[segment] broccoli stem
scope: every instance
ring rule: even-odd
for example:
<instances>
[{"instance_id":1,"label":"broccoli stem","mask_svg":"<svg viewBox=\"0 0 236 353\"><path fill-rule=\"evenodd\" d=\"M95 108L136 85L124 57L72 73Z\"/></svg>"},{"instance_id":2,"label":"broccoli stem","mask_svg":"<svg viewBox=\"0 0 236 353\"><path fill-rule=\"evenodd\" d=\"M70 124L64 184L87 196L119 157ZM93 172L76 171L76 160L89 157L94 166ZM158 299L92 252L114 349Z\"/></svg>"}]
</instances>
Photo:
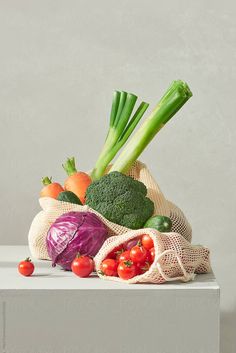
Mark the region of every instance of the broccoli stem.
<instances>
[{"instance_id":1,"label":"broccoli stem","mask_svg":"<svg viewBox=\"0 0 236 353\"><path fill-rule=\"evenodd\" d=\"M173 116L186 102L192 95L191 91L186 83L180 80L173 82L170 87L155 108L148 118L147 118L139 129L130 140L117 159L109 172L118 171L123 173L127 173L133 164L137 159L146 147L154 137L160 130Z\"/></svg>"},{"instance_id":2,"label":"broccoli stem","mask_svg":"<svg viewBox=\"0 0 236 353\"><path fill-rule=\"evenodd\" d=\"M127 140L133 131L146 110L149 104L142 102L135 113L131 119L130 118L134 107L138 97L133 94L122 91L122 92L115 91L113 95L112 107L111 109L109 130L106 138L105 143L100 153L99 157L91 174L92 180L96 180L100 178L105 172L108 165L112 160L117 153Z\"/></svg>"}]
</instances>

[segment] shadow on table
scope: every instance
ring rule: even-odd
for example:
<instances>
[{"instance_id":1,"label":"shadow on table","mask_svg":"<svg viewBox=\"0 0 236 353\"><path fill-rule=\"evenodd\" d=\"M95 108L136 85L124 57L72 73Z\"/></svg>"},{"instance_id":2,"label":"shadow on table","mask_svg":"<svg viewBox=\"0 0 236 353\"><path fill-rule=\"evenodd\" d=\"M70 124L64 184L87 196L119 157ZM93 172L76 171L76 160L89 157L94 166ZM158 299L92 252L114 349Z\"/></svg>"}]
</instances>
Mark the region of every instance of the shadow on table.
<instances>
[{"instance_id":1,"label":"shadow on table","mask_svg":"<svg viewBox=\"0 0 236 353\"><path fill-rule=\"evenodd\" d=\"M220 325L220 353L235 353L236 351L236 309L235 307L234 311L226 312L221 312Z\"/></svg>"}]
</instances>

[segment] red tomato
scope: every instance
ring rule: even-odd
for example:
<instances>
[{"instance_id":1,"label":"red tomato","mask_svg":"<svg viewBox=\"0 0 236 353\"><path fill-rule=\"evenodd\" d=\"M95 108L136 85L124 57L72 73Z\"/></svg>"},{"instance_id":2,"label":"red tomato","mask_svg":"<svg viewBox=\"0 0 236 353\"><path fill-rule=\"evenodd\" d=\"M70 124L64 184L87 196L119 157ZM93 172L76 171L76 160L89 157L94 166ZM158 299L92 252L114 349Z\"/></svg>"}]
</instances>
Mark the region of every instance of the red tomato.
<instances>
[{"instance_id":1,"label":"red tomato","mask_svg":"<svg viewBox=\"0 0 236 353\"><path fill-rule=\"evenodd\" d=\"M73 261L71 267L71 271L72 269L73 273L80 277L88 277L94 269L94 263L93 259L88 256L82 256L78 255Z\"/></svg>"},{"instance_id":2,"label":"red tomato","mask_svg":"<svg viewBox=\"0 0 236 353\"><path fill-rule=\"evenodd\" d=\"M100 269L101 273L106 276L117 276L117 268L118 264L116 260L112 259L104 259L102 263Z\"/></svg>"},{"instance_id":3,"label":"red tomato","mask_svg":"<svg viewBox=\"0 0 236 353\"><path fill-rule=\"evenodd\" d=\"M117 271L118 272L118 276L123 279L126 280L133 278L135 275L136 277L136 268L132 261L123 261L119 263Z\"/></svg>"},{"instance_id":4,"label":"red tomato","mask_svg":"<svg viewBox=\"0 0 236 353\"><path fill-rule=\"evenodd\" d=\"M141 263L145 261L147 256L147 250L142 246L137 246L139 245L135 246L130 250L130 256L131 260L135 263L141 262Z\"/></svg>"},{"instance_id":5,"label":"red tomato","mask_svg":"<svg viewBox=\"0 0 236 353\"><path fill-rule=\"evenodd\" d=\"M121 254L124 250L123 246L121 245L116 247L107 255L107 257L105 258L110 259L116 259L119 254Z\"/></svg>"},{"instance_id":6,"label":"red tomato","mask_svg":"<svg viewBox=\"0 0 236 353\"><path fill-rule=\"evenodd\" d=\"M142 237L141 241L144 248L147 248L145 249L150 250L152 247L153 249L154 244L152 238L147 234L143 234Z\"/></svg>"},{"instance_id":7,"label":"red tomato","mask_svg":"<svg viewBox=\"0 0 236 353\"><path fill-rule=\"evenodd\" d=\"M26 258L25 260L20 262L18 266L18 269L19 273L23 275L24 276L31 276L34 271L34 264L32 263L30 258Z\"/></svg>"},{"instance_id":8,"label":"red tomato","mask_svg":"<svg viewBox=\"0 0 236 353\"><path fill-rule=\"evenodd\" d=\"M151 262L153 262L155 258L155 248L154 247L151 249L150 250Z\"/></svg>"},{"instance_id":9,"label":"red tomato","mask_svg":"<svg viewBox=\"0 0 236 353\"><path fill-rule=\"evenodd\" d=\"M144 262L146 263L137 263L135 264L136 270L136 275L139 275L144 273L149 270L149 269L151 265L149 262Z\"/></svg>"},{"instance_id":10,"label":"red tomato","mask_svg":"<svg viewBox=\"0 0 236 353\"><path fill-rule=\"evenodd\" d=\"M145 261L146 262L152 263L153 261L152 262L152 257L150 252L151 251L147 250L147 255Z\"/></svg>"},{"instance_id":11,"label":"red tomato","mask_svg":"<svg viewBox=\"0 0 236 353\"><path fill-rule=\"evenodd\" d=\"M117 256L117 259L119 262L126 261L130 260L130 252L131 251L127 250L123 252Z\"/></svg>"}]
</instances>

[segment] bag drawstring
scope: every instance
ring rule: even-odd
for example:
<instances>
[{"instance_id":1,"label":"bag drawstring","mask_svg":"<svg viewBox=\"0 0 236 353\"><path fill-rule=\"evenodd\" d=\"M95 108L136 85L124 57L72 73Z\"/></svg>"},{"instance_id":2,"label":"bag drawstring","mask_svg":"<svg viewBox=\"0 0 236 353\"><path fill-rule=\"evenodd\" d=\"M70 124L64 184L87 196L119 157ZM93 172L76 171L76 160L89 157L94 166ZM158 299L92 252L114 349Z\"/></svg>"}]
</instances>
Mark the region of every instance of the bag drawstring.
<instances>
[{"instance_id":1,"label":"bag drawstring","mask_svg":"<svg viewBox=\"0 0 236 353\"><path fill-rule=\"evenodd\" d=\"M154 263L161 275L166 281L174 281L181 280L185 282L186 282L190 281L194 279L195 275L194 273L188 273L185 269L184 267L181 259L177 252L175 250L169 249L170 250L166 250L159 255L155 261L155 263ZM159 260L167 254L171 254L175 255L176 258L181 269L183 273L183 276L174 277L170 277L165 274L159 262Z\"/></svg>"}]
</instances>

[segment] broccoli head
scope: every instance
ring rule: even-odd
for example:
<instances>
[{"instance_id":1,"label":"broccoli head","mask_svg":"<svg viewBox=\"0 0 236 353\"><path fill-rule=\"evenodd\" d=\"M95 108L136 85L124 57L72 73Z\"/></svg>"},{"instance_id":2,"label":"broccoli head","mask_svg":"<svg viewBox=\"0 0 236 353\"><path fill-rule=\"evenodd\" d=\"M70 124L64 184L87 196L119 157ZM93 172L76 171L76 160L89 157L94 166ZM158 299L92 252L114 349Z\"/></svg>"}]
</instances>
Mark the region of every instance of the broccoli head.
<instances>
[{"instance_id":1,"label":"broccoli head","mask_svg":"<svg viewBox=\"0 0 236 353\"><path fill-rule=\"evenodd\" d=\"M154 211L154 204L147 196L147 188L143 183L121 173L116 171L114 171L104 176L90 184L86 192L86 204L101 214L107 219L113 222L131 229L141 229L144 224L152 215Z\"/></svg>"}]
</instances>

